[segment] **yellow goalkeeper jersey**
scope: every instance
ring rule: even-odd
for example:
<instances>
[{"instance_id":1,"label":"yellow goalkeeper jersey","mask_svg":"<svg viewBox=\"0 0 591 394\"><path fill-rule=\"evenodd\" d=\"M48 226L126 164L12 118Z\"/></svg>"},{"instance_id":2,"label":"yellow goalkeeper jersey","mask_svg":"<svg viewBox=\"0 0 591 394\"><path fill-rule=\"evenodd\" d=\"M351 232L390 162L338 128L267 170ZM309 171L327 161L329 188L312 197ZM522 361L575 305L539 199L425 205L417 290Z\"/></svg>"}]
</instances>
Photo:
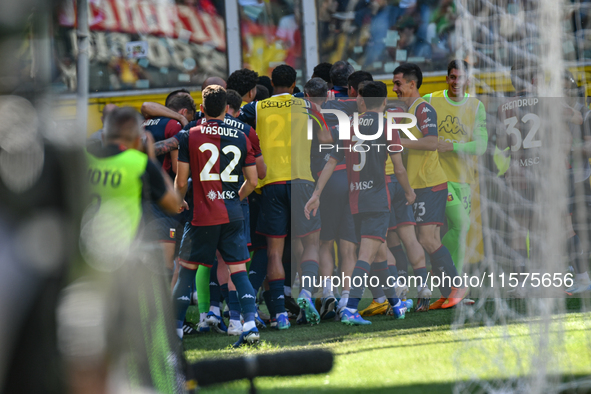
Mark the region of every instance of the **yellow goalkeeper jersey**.
<instances>
[{"instance_id":1,"label":"yellow goalkeeper jersey","mask_svg":"<svg viewBox=\"0 0 591 394\"><path fill-rule=\"evenodd\" d=\"M425 98L437 112L438 128L438 140L454 143L454 151L439 153L441 166L450 182L467 183L473 183L477 160L475 156L483 154L486 149L488 136L486 129L486 113L483 103L466 93L463 99L458 102L452 100L447 93L447 89L426 95Z\"/></svg>"}]
</instances>

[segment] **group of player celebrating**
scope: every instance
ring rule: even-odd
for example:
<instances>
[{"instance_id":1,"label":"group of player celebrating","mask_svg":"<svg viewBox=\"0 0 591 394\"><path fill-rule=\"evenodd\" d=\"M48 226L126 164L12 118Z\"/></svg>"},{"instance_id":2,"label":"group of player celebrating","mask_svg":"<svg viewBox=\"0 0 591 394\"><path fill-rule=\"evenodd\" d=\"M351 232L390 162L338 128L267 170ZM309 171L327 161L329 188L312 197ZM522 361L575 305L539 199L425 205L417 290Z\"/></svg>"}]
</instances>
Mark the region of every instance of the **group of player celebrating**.
<instances>
[{"instance_id":1,"label":"group of player celebrating","mask_svg":"<svg viewBox=\"0 0 591 394\"><path fill-rule=\"evenodd\" d=\"M258 74L246 69L235 71L226 81L211 77L202 85L202 103L198 112L188 91L171 92L164 106L146 102L142 108L145 129L155 138L154 152L174 182L174 190L186 200L184 212L172 217L162 211L162 202L153 205L151 227L156 240L162 241L166 264L171 273L178 336L213 330L240 337L235 346L258 343L263 314L257 306L257 294L260 288L269 313L267 324L281 331L290 328L290 314L296 315L298 323L316 324L334 318L348 325L372 324L366 317L384 313L401 320L413 302L405 299L409 286L395 286L389 278L408 277L408 263L418 278L416 311L451 308L460 303L468 303L466 287L455 287L445 280L440 287L441 297L432 304L428 276L459 277L466 256L466 239L470 225L471 196L477 160L487 149L486 111L482 102L466 93L468 66L463 60L453 60L447 70L448 89L421 97L422 72L416 64L404 63L393 71L393 91L400 100L389 104L387 86L364 71L356 71L345 62L318 65L300 93L294 93L297 74L292 67L282 64L273 70L268 88L257 91ZM364 289L362 277L378 277L380 286L370 286L374 301L364 310L357 311ZM341 275L349 278L336 295L330 281L310 280L332 276L337 256ZM196 325L186 321L185 316L196 290L201 321ZM302 290L295 299L291 297L291 282L296 273L290 274L290 260L295 259ZM357 121L345 134L337 116L329 110L340 110ZM388 133L384 124L395 120L408 131ZM580 262L578 287L584 289L585 262ZM322 282L322 296L315 300L315 284ZM308 134L309 114L320 121L313 122L311 139ZM224 323L223 300L229 313L229 326ZM417 123L395 114L413 114ZM425 251L429 256L431 272L427 272ZM448 224L445 236L441 239L441 226ZM514 249L520 251L525 247L516 244ZM264 90L273 90L266 98Z\"/></svg>"}]
</instances>

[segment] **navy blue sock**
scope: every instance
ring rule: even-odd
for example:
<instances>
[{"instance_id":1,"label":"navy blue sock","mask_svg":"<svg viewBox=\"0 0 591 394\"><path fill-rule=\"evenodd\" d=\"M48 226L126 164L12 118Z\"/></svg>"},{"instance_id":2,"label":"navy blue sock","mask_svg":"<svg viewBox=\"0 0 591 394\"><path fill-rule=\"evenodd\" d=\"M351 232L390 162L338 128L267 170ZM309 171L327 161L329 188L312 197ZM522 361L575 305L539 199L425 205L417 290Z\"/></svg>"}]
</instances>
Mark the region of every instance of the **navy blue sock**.
<instances>
[{"instance_id":1,"label":"navy blue sock","mask_svg":"<svg viewBox=\"0 0 591 394\"><path fill-rule=\"evenodd\" d=\"M372 264L372 268L378 277L382 288L384 293L391 305L395 305L398 301L395 291L394 283L393 278L389 280L390 272L389 267L386 260L382 262L377 262ZM387 285L390 283L392 286Z\"/></svg>"},{"instance_id":2,"label":"navy blue sock","mask_svg":"<svg viewBox=\"0 0 591 394\"><path fill-rule=\"evenodd\" d=\"M184 322L186 313L190 303L191 293L191 289L194 284L196 274L196 270L191 270L182 266L181 265L177 281L173 290L173 304L175 307L177 326L180 320L182 328L182 322Z\"/></svg>"},{"instance_id":3,"label":"navy blue sock","mask_svg":"<svg viewBox=\"0 0 591 394\"><path fill-rule=\"evenodd\" d=\"M574 269L576 274L584 273L588 271L585 254L581 246L580 240L577 234L576 234L568 240L567 247L569 259Z\"/></svg>"},{"instance_id":4,"label":"navy blue sock","mask_svg":"<svg viewBox=\"0 0 591 394\"><path fill-rule=\"evenodd\" d=\"M407 256L401 244L393 247L389 248L394 257L396 261L396 265L399 275L408 278L408 266L409 264Z\"/></svg>"},{"instance_id":5,"label":"navy blue sock","mask_svg":"<svg viewBox=\"0 0 591 394\"><path fill-rule=\"evenodd\" d=\"M347 308L353 309L357 309L359 303L364 291L364 276L368 276L371 269L370 263L360 260L358 260L352 274L351 279L351 284ZM360 284L360 286L356 286L356 284ZM355 278L360 278L356 280Z\"/></svg>"},{"instance_id":6,"label":"navy blue sock","mask_svg":"<svg viewBox=\"0 0 591 394\"><path fill-rule=\"evenodd\" d=\"M419 287L422 287L427 286L428 272L425 266L424 268L419 268L414 270L414 274L422 279L422 283L419 284Z\"/></svg>"},{"instance_id":7,"label":"navy blue sock","mask_svg":"<svg viewBox=\"0 0 591 394\"><path fill-rule=\"evenodd\" d=\"M248 275L246 271L239 271L231 274L232 281L236 287L243 316L245 322L250 322L255 320L256 308L256 296L253 288L248 278Z\"/></svg>"},{"instance_id":8,"label":"navy blue sock","mask_svg":"<svg viewBox=\"0 0 591 394\"><path fill-rule=\"evenodd\" d=\"M311 293L313 293L315 287L314 283L314 279L317 279L318 274L319 270L319 265L317 261L311 260L306 260L301 263L302 279L301 281L302 285L302 290L305 290Z\"/></svg>"},{"instance_id":9,"label":"navy blue sock","mask_svg":"<svg viewBox=\"0 0 591 394\"><path fill-rule=\"evenodd\" d=\"M210 306L220 307L221 297L221 291L220 286L218 282L217 275L217 264L212 267L210 271L210 281L209 285L210 291Z\"/></svg>"},{"instance_id":10,"label":"navy blue sock","mask_svg":"<svg viewBox=\"0 0 591 394\"><path fill-rule=\"evenodd\" d=\"M220 285L220 290L223 298L228 306L229 308L229 290L228 285L227 283ZM223 314L223 309L222 312Z\"/></svg>"},{"instance_id":11,"label":"navy blue sock","mask_svg":"<svg viewBox=\"0 0 591 394\"><path fill-rule=\"evenodd\" d=\"M261 286L266 276L267 270L268 260L267 251L264 249L259 249L254 251L251 262L249 270L249 279L253 288L257 291Z\"/></svg>"},{"instance_id":12,"label":"navy blue sock","mask_svg":"<svg viewBox=\"0 0 591 394\"><path fill-rule=\"evenodd\" d=\"M229 292L229 307L230 319L233 320L240 320L240 315L241 311L240 304L238 297L238 294L236 290L234 290Z\"/></svg>"},{"instance_id":13,"label":"navy blue sock","mask_svg":"<svg viewBox=\"0 0 591 394\"><path fill-rule=\"evenodd\" d=\"M276 280L269 280L270 293L273 306L276 314L280 314L285 312L285 307L284 284L284 277Z\"/></svg>"},{"instance_id":14,"label":"navy blue sock","mask_svg":"<svg viewBox=\"0 0 591 394\"><path fill-rule=\"evenodd\" d=\"M265 301L265 303L269 312L270 317L273 318L276 316L274 305L272 299L270 290L265 290L262 295Z\"/></svg>"},{"instance_id":15,"label":"navy blue sock","mask_svg":"<svg viewBox=\"0 0 591 394\"><path fill-rule=\"evenodd\" d=\"M436 266L442 274L442 284L440 287L441 295L447 298L451 292L450 277L452 281L458 274L457 270L454 264L448 249L443 245L438 249L434 253L430 254L431 261L434 268L434 275Z\"/></svg>"},{"instance_id":16,"label":"navy blue sock","mask_svg":"<svg viewBox=\"0 0 591 394\"><path fill-rule=\"evenodd\" d=\"M387 262L380 262L378 263L374 262L371 266L369 275L372 280L368 282L368 284L373 281L375 284L376 280L374 277L380 282L377 286L370 285L369 288L371 292L374 299L378 299L382 297L386 297L383 287L385 280L382 284L382 270L387 270Z\"/></svg>"},{"instance_id":17,"label":"navy blue sock","mask_svg":"<svg viewBox=\"0 0 591 394\"><path fill-rule=\"evenodd\" d=\"M397 285L398 274L399 270L398 272L397 266L393 265L388 265L389 277L388 283L392 285L392 286L389 290L385 291L387 297L391 305L396 305L399 299L396 297L395 286L395 285Z\"/></svg>"}]
</instances>

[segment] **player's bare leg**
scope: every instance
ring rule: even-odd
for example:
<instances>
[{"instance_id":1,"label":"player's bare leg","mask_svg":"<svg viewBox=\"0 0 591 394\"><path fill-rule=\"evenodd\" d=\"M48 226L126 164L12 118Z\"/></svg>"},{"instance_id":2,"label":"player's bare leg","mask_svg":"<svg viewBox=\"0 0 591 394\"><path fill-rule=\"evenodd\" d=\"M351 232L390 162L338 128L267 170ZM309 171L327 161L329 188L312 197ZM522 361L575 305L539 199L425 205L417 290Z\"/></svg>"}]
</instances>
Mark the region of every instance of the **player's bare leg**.
<instances>
[{"instance_id":1,"label":"player's bare leg","mask_svg":"<svg viewBox=\"0 0 591 394\"><path fill-rule=\"evenodd\" d=\"M340 258L339 263L339 267L343 277L351 278L354 270L357 259L357 245L354 243L349 241L341 240L339 243ZM339 302L338 309L339 311L347 305L350 292L350 283L346 281L342 284L341 299Z\"/></svg>"},{"instance_id":2,"label":"player's bare leg","mask_svg":"<svg viewBox=\"0 0 591 394\"><path fill-rule=\"evenodd\" d=\"M388 232L388 245L391 251L396 248L397 244L401 241L404 245L406 249L406 254L414 272L414 277L420 277L421 281L416 280L418 296L416 311L428 311L431 296L431 292L427 284L428 273L426 267L425 256L425 252L417 238L414 225L399 225L395 231Z\"/></svg>"}]
</instances>

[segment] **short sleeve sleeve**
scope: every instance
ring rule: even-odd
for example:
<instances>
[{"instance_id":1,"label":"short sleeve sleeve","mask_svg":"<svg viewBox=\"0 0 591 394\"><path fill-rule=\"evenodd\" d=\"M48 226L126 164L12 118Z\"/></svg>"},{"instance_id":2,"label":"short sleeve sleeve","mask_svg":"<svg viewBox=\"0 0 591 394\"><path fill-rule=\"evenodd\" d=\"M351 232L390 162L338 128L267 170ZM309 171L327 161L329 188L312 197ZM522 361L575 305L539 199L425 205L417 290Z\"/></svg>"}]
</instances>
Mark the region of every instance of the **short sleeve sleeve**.
<instances>
[{"instance_id":1,"label":"short sleeve sleeve","mask_svg":"<svg viewBox=\"0 0 591 394\"><path fill-rule=\"evenodd\" d=\"M262 156L262 153L260 147L260 142L258 136L255 129L251 127L248 136L248 138L251 144L254 151L254 154L255 158Z\"/></svg>"},{"instance_id":2,"label":"short sleeve sleeve","mask_svg":"<svg viewBox=\"0 0 591 394\"><path fill-rule=\"evenodd\" d=\"M255 164L255 153L249 138L245 138L246 146L246 154L245 159L243 165L247 167L248 166L256 165Z\"/></svg>"},{"instance_id":3,"label":"short sleeve sleeve","mask_svg":"<svg viewBox=\"0 0 591 394\"><path fill-rule=\"evenodd\" d=\"M416 107L415 114L417 121L417 126L420 131L424 137L433 136L438 137L437 124L437 115L435 109L429 104L425 102L420 104Z\"/></svg>"},{"instance_id":4,"label":"short sleeve sleeve","mask_svg":"<svg viewBox=\"0 0 591 394\"><path fill-rule=\"evenodd\" d=\"M177 134L177 138L179 139L179 148L178 161L189 163L190 162L189 149L189 136L190 132L186 131Z\"/></svg>"}]
</instances>

